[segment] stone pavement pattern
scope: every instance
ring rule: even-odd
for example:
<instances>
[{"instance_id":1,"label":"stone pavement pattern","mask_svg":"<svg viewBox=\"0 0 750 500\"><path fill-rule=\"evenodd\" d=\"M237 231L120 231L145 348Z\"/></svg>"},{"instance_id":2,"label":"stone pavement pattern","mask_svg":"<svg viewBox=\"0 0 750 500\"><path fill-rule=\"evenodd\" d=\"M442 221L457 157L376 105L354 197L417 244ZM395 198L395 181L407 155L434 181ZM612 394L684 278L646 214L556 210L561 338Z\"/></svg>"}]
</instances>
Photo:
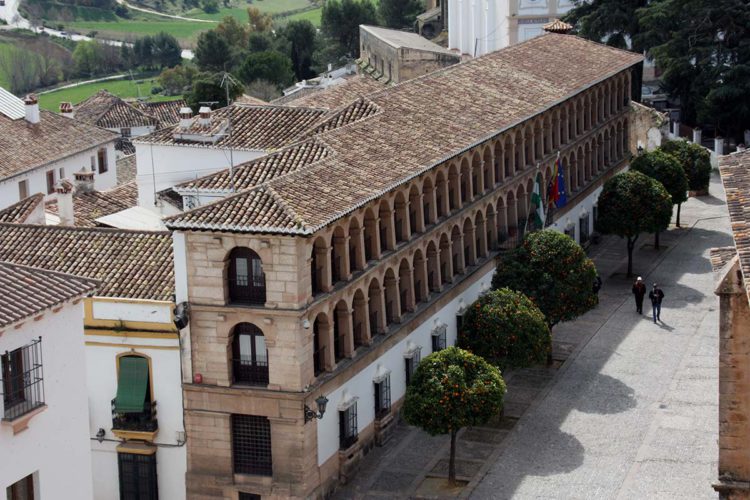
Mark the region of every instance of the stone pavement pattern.
<instances>
[{"instance_id":1,"label":"stone pavement pattern","mask_svg":"<svg viewBox=\"0 0 750 500\"><path fill-rule=\"evenodd\" d=\"M713 196L690 200L682 207L682 229L673 229L662 235L662 250L654 251L651 236L640 237L633 267L648 283L658 281L666 293L661 325L654 325L649 315L637 316L630 291L631 280L625 278L625 243L617 238L607 238L589 251L604 281L599 307L575 321L558 325L553 329L555 366L504 372L508 390L503 417L482 427L462 430L458 437L457 475L469 483L460 496L479 498L717 498L710 486L716 475L718 411L718 311L708 255L709 248L732 244L720 180L715 174L711 188ZM434 437L400 422L394 437L385 447L371 450L354 481L338 490L336 498L387 498L434 497L424 489L426 477L446 477L449 441L446 435Z\"/></svg>"}]
</instances>

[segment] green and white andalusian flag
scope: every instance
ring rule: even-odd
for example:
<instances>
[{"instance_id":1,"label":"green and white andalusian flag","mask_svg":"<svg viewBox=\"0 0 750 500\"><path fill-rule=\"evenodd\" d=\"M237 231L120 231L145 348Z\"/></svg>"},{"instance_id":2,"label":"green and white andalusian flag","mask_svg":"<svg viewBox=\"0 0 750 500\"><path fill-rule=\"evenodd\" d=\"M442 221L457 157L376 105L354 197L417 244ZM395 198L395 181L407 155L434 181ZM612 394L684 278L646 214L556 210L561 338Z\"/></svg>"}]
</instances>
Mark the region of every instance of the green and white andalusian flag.
<instances>
[{"instance_id":1,"label":"green and white andalusian flag","mask_svg":"<svg viewBox=\"0 0 750 500\"><path fill-rule=\"evenodd\" d=\"M536 209L534 214L537 227L542 228L544 227L545 216L544 209L541 196L542 190L542 178L541 173L538 173L536 179L533 192L531 196L531 203L535 205Z\"/></svg>"}]
</instances>

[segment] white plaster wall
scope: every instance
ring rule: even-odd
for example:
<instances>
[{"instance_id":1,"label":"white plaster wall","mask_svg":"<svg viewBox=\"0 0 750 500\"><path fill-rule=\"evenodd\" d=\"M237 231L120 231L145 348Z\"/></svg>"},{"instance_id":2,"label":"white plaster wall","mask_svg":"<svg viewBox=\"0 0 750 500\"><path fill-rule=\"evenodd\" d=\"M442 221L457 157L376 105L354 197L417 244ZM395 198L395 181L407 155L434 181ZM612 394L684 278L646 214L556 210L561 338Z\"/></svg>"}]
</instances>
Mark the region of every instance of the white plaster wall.
<instances>
[{"instance_id":1,"label":"white plaster wall","mask_svg":"<svg viewBox=\"0 0 750 500\"><path fill-rule=\"evenodd\" d=\"M136 155L138 195L138 205L148 208L154 208L154 193L174 186L180 183L198 178L230 167L230 150L182 145L163 145L141 144L136 143ZM265 151L240 151L234 150L232 154L235 167L239 164L265 155Z\"/></svg>"},{"instance_id":2,"label":"white plaster wall","mask_svg":"<svg viewBox=\"0 0 750 500\"><path fill-rule=\"evenodd\" d=\"M188 274L186 241L184 232L176 231L172 233L175 277L175 300L177 304L188 301L188 282L187 278ZM189 323L188 326L180 331L182 342L181 356L182 364L182 375L184 383L192 383L192 371L191 328Z\"/></svg>"},{"instance_id":3,"label":"white plaster wall","mask_svg":"<svg viewBox=\"0 0 750 500\"><path fill-rule=\"evenodd\" d=\"M171 324L172 322L171 310L172 306L171 302L167 303L162 303L150 301L121 303L97 300L93 301L93 315L95 319L149 322L155 322Z\"/></svg>"},{"instance_id":4,"label":"white plaster wall","mask_svg":"<svg viewBox=\"0 0 750 500\"><path fill-rule=\"evenodd\" d=\"M474 283L437 313L429 318L404 339L334 392L325 395L329 400L326 413L322 419L317 420L318 448L318 465L322 465L339 450L339 416L337 408L347 392L347 398L353 396L359 398L357 409L358 417L358 427L360 431L374 421L374 389L373 380L380 364L383 368L391 370L391 400L395 402L404 396L406 389L404 353L407 349L407 341L422 346L421 355L422 359L431 354L432 342L431 332L436 319L447 325L446 346L456 345L456 314L459 308L459 302L462 298L467 306L478 297L483 285L490 285L494 269L482 276L473 277Z\"/></svg>"},{"instance_id":5,"label":"white plaster wall","mask_svg":"<svg viewBox=\"0 0 750 500\"><path fill-rule=\"evenodd\" d=\"M40 192L46 195L46 199L53 199L54 195L47 195L46 171L55 170L55 180L60 181L60 169L64 170L64 177L73 181L73 173L79 171L83 168L87 171L91 171L91 156L96 157L99 148L93 148L84 152L60 160L26 173L11 177L0 181L0 209L4 208L20 201L18 183L23 180L28 180L28 194L32 195ZM94 183L97 190L110 189L116 185L116 160L114 142L107 144L108 170L105 174L98 174L98 165L95 170Z\"/></svg>"},{"instance_id":6,"label":"white plaster wall","mask_svg":"<svg viewBox=\"0 0 750 500\"><path fill-rule=\"evenodd\" d=\"M0 493L3 497L7 487L25 476L38 471L38 499L60 499L63 491L66 498L92 499L91 456L87 424L88 418L86 391L86 365L80 361L84 358L83 322L82 302L75 305L68 303L56 314L48 310L39 321L29 320L18 329L7 329L0 338L0 353L22 347L41 335L45 402L48 408L30 420L28 429L14 436L10 426L0 425Z\"/></svg>"},{"instance_id":7,"label":"white plaster wall","mask_svg":"<svg viewBox=\"0 0 750 500\"><path fill-rule=\"evenodd\" d=\"M119 498L119 483L116 448L120 441L112 433L111 401L117 393L117 355L133 352L151 357L153 396L157 402L156 406L159 430L155 440L157 447L157 473L160 498L182 500L185 496L186 446L177 446L177 432L184 432L179 343L178 339L153 339L87 335L86 358L88 377L90 418L88 433L94 438L101 427L106 431L104 442L91 441L94 479L94 493L96 500L115 500ZM96 345L91 342L106 344L124 344L120 347L108 345Z\"/></svg>"},{"instance_id":8,"label":"white plaster wall","mask_svg":"<svg viewBox=\"0 0 750 500\"><path fill-rule=\"evenodd\" d=\"M575 240L580 244L580 230L579 219L582 215L586 215L589 220L589 233L594 231L593 207L597 204L598 198L603 188L601 186L591 193L584 199L577 203L575 207L565 214L565 216L546 228L561 232L565 231L569 224L573 224L575 228Z\"/></svg>"}]
</instances>

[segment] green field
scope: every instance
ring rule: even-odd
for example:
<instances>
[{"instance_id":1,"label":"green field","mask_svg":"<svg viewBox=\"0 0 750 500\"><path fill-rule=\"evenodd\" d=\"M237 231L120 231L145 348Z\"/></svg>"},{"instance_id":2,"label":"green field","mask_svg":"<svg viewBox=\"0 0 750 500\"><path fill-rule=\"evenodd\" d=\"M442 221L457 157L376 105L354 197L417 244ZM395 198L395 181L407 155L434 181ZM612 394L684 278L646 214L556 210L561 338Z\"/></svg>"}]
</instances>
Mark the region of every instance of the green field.
<instances>
[{"instance_id":1,"label":"green field","mask_svg":"<svg viewBox=\"0 0 750 500\"><path fill-rule=\"evenodd\" d=\"M243 21L247 21L247 7L253 7L257 8L262 12L270 14L278 14L304 8L311 5L308 0L255 0L250 4L244 4L240 7L226 8L221 8L219 12L214 14L207 14L199 9L194 9L188 12L185 16L200 19L207 19L219 21L226 16L231 16Z\"/></svg>"},{"instance_id":2,"label":"green field","mask_svg":"<svg viewBox=\"0 0 750 500\"><path fill-rule=\"evenodd\" d=\"M119 18L115 21L76 21L63 23L67 29L86 34L92 31L97 31L100 38L113 38L123 40L128 40L147 35L152 35L162 32L169 33L179 40L183 45L192 46L201 31L212 29L216 25L207 23L178 20L139 12L135 19L125 19Z\"/></svg>"},{"instance_id":3,"label":"green field","mask_svg":"<svg viewBox=\"0 0 750 500\"><path fill-rule=\"evenodd\" d=\"M87 84L76 87L51 92L39 95L40 108L52 111L58 111L60 102L66 101L74 103L78 103L87 98L99 90L104 89L122 98L134 98L139 96L138 90L140 89L140 96L150 98L149 100L156 101L173 100L179 98L178 96L169 97L151 94L151 90L157 83L155 78L142 79L136 79L136 82L143 82L138 84L129 79L105 81Z\"/></svg>"},{"instance_id":4,"label":"green field","mask_svg":"<svg viewBox=\"0 0 750 500\"><path fill-rule=\"evenodd\" d=\"M0 68L0 86L6 89L7 90L9 90L8 74L7 76ZM4 52L6 50L10 47L10 45L5 43L0 43L0 53Z\"/></svg>"},{"instance_id":5,"label":"green field","mask_svg":"<svg viewBox=\"0 0 750 500\"><path fill-rule=\"evenodd\" d=\"M318 8L316 9L307 11L296 14L280 19L281 22L287 21L298 20L307 20L313 23L316 27L320 28L321 22L322 8Z\"/></svg>"}]
</instances>

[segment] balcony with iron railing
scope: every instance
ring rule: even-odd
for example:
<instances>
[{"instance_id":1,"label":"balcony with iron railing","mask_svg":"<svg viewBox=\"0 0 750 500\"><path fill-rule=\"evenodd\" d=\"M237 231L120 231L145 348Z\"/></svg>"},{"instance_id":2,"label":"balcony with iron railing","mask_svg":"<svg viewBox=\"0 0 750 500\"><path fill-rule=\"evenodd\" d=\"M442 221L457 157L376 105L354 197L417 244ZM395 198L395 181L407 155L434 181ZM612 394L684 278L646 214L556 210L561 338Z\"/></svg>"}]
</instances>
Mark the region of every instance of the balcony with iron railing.
<instances>
[{"instance_id":1,"label":"balcony with iron railing","mask_svg":"<svg viewBox=\"0 0 750 500\"><path fill-rule=\"evenodd\" d=\"M112 432L118 437L125 439L141 439L149 441L153 440L158 432L158 425L156 405L156 401L145 401L141 412L118 412L116 409L116 399L112 399L111 403L112 413Z\"/></svg>"},{"instance_id":2,"label":"balcony with iron railing","mask_svg":"<svg viewBox=\"0 0 750 500\"><path fill-rule=\"evenodd\" d=\"M254 385L263 386L268 385L269 381L269 365L267 360L233 359L232 363L234 382L238 384Z\"/></svg>"}]
</instances>

